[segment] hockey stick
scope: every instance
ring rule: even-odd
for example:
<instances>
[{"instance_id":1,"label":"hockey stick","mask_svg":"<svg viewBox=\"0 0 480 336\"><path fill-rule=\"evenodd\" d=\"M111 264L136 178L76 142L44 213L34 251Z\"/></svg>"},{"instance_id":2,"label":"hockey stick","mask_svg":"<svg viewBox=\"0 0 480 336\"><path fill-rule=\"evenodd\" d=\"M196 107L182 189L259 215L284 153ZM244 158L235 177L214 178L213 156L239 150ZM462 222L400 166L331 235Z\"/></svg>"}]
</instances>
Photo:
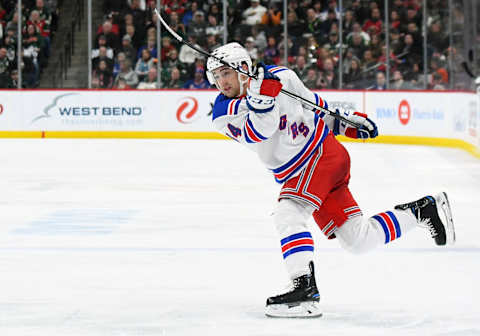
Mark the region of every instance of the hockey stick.
<instances>
[{"instance_id":1,"label":"hockey stick","mask_svg":"<svg viewBox=\"0 0 480 336\"><path fill-rule=\"evenodd\" d=\"M186 41L172 29L168 25L163 19L156 8L154 10L158 18L162 24L172 36L176 39L181 43L185 44L194 50L208 58L211 57L215 59L224 65L229 67L236 71L253 79L258 79L255 75L251 74L239 67L237 68L228 63L222 59L210 54L202 49L193 45L190 42ZM362 125L356 123L334 112L324 108L304 98L286 90L282 89L280 92L309 106L314 109L322 111L345 123L358 129L362 127Z\"/></svg>"}]
</instances>

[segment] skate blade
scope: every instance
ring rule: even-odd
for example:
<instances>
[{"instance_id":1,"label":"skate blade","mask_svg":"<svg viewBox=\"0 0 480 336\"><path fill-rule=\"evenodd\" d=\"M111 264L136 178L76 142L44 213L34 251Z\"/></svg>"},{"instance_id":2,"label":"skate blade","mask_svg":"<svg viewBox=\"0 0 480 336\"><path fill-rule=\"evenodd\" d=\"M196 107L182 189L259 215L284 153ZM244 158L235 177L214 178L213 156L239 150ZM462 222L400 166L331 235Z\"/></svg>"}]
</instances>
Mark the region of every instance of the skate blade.
<instances>
[{"instance_id":1,"label":"skate blade","mask_svg":"<svg viewBox=\"0 0 480 336\"><path fill-rule=\"evenodd\" d=\"M446 241L447 245L452 245L455 243L456 239L455 231L451 209L448 199L447 194L443 192L435 196L436 201L438 205L438 208L442 210L439 214L441 219L444 224L446 233Z\"/></svg>"},{"instance_id":2,"label":"skate blade","mask_svg":"<svg viewBox=\"0 0 480 336\"><path fill-rule=\"evenodd\" d=\"M322 313L319 306L319 302L310 301L308 302L302 302L294 306L290 306L286 304L278 304L270 305L266 306L265 312L266 316L270 317L281 318L308 318L321 317Z\"/></svg>"}]
</instances>

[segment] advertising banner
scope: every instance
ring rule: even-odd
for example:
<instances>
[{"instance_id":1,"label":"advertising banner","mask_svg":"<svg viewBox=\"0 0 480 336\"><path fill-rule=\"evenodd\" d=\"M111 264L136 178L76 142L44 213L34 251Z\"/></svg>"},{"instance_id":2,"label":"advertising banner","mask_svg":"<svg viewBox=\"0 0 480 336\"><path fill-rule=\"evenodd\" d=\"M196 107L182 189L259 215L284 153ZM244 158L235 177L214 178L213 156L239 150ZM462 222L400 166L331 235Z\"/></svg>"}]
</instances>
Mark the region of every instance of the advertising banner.
<instances>
[{"instance_id":1,"label":"advertising banner","mask_svg":"<svg viewBox=\"0 0 480 336\"><path fill-rule=\"evenodd\" d=\"M104 90L32 90L10 91L2 90L0 94L0 132L24 132L41 131L42 135L54 132L65 132L65 136L77 137L81 131L94 136L102 136L103 132L114 132L114 136L140 136L153 131L152 137L185 136L213 137L220 138L213 128L211 121L213 104L218 94L218 90ZM317 91L328 103L329 109L333 111L337 109L364 112L378 124L380 135L403 137L419 137L435 139L456 139L480 148L480 95L466 92L348 91Z\"/></svg>"}]
</instances>

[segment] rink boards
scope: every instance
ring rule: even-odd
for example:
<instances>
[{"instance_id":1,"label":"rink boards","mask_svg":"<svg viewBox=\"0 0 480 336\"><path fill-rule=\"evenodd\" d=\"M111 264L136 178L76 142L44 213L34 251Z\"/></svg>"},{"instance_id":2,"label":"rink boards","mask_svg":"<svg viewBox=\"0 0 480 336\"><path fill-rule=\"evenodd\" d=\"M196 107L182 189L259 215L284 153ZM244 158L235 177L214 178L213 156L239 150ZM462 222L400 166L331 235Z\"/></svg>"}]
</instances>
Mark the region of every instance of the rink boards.
<instances>
[{"instance_id":1,"label":"rink boards","mask_svg":"<svg viewBox=\"0 0 480 336\"><path fill-rule=\"evenodd\" d=\"M212 106L219 91L213 90L160 90L150 91L128 90L24 90L20 91L0 91L0 137L21 138L175 138L198 139L223 139L227 138L213 131L211 124ZM470 92L444 91L440 92L376 91L320 91L321 96L326 99L331 110L340 107L348 110L365 112L379 125L380 136L373 142L382 143L415 144L455 147L462 148L480 158L480 107L479 96ZM351 140L342 138L345 142Z\"/></svg>"}]
</instances>

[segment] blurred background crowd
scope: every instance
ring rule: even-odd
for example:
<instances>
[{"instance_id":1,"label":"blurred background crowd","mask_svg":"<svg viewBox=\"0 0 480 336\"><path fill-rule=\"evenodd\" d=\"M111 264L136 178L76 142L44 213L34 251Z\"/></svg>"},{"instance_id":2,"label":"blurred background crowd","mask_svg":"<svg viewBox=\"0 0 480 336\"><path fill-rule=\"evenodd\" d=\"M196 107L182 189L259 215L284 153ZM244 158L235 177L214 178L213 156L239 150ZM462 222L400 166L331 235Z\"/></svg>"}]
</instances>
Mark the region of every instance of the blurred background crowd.
<instances>
[{"instance_id":1,"label":"blurred background crowd","mask_svg":"<svg viewBox=\"0 0 480 336\"><path fill-rule=\"evenodd\" d=\"M381 90L389 88L402 90L417 89L472 89L472 82L461 66L465 59L465 49L451 43L463 38L465 8L462 0L455 0L453 8L449 0L428 0L424 18L423 0L388 0L388 18L386 18L385 0L343 0L340 9L338 0L317 0L287 1L287 45L285 49L283 1L249 0L228 0L227 23L223 19L223 1L207 0L188 1L184 0L161 0L161 13L171 27L184 38L210 52L225 42L225 35L228 42L236 41L245 46L254 62L287 66L294 70L310 89L370 89ZM142 89L163 88L205 89L210 87L205 75L206 59L187 46L179 43L163 28L159 35L155 10L157 0L103 0L102 5L102 21L93 28L91 87L96 88ZM23 55L27 87L35 87L50 53L50 43L56 28L57 0L24 0ZM16 63L16 25L15 0L0 0L0 76L14 86ZM429 40L424 45L424 26Z\"/></svg>"},{"instance_id":2,"label":"blurred background crowd","mask_svg":"<svg viewBox=\"0 0 480 336\"><path fill-rule=\"evenodd\" d=\"M22 18L21 23L22 39L21 58L22 62L21 66L25 88L33 88L37 87L40 76L48 62L51 50L50 49L51 42L54 37L57 27L58 12L57 11L59 5L57 0L22 0ZM17 59L18 51L17 42L18 23L17 0L0 0L0 88L17 88L18 72Z\"/></svg>"}]
</instances>

